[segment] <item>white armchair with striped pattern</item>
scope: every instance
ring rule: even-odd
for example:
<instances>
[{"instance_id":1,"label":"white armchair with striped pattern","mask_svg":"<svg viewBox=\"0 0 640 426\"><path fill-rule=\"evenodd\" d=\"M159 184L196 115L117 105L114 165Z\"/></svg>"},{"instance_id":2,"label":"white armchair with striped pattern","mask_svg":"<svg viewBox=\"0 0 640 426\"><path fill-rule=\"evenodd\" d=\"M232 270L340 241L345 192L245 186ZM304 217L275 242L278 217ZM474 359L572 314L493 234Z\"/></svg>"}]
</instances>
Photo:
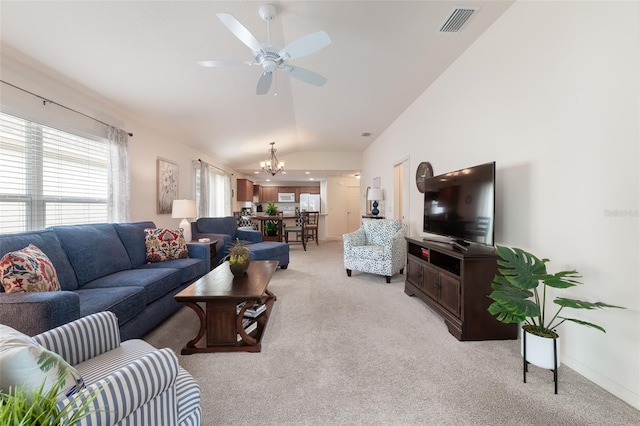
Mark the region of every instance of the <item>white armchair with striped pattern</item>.
<instances>
[{"instance_id":1,"label":"white armchair with striped pattern","mask_svg":"<svg viewBox=\"0 0 640 426\"><path fill-rule=\"evenodd\" d=\"M76 405L81 398L94 394L98 395L88 409L92 413L78 424L83 425L201 425L200 389L192 376L178 365L177 356L169 349L157 349L142 340L134 339L121 342L117 318L112 312L100 312L34 336L34 340L47 349L60 355L82 375L86 388L74 395L58 402L59 408L70 403Z\"/></svg>"}]
</instances>

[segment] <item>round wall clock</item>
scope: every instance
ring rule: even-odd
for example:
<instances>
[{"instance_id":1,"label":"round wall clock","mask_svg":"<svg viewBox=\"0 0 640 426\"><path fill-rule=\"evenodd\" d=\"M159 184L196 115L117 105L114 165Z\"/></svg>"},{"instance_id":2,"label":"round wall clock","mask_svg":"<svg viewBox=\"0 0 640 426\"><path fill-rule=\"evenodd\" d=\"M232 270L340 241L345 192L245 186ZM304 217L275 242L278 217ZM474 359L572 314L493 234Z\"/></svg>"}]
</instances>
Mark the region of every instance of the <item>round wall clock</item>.
<instances>
[{"instance_id":1,"label":"round wall clock","mask_svg":"<svg viewBox=\"0 0 640 426\"><path fill-rule=\"evenodd\" d=\"M425 179L433 176L433 168L429 162L421 162L418 166L416 172L416 185L418 189L423 194L425 189L424 185Z\"/></svg>"}]
</instances>

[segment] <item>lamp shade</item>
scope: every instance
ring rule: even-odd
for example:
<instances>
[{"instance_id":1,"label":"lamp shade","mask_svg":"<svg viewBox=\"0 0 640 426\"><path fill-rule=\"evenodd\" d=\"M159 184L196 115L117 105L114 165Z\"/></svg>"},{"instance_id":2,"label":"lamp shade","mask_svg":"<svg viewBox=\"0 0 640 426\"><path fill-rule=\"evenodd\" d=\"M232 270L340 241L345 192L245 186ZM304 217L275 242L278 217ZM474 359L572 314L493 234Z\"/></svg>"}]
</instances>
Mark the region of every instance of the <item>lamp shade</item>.
<instances>
[{"instance_id":1,"label":"lamp shade","mask_svg":"<svg viewBox=\"0 0 640 426\"><path fill-rule=\"evenodd\" d=\"M185 238L186 242L190 242L192 238L191 226L187 218L193 218L197 217L196 204L194 200L174 200L172 206L172 218L182 218L179 227L182 229L184 238Z\"/></svg>"},{"instance_id":2,"label":"lamp shade","mask_svg":"<svg viewBox=\"0 0 640 426\"><path fill-rule=\"evenodd\" d=\"M194 218L197 216L196 205L195 200L173 200L172 211L172 218Z\"/></svg>"},{"instance_id":3,"label":"lamp shade","mask_svg":"<svg viewBox=\"0 0 640 426\"><path fill-rule=\"evenodd\" d=\"M383 194L383 190L380 188L372 188L368 190L367 200L370 201L379 201L384 199Z\"/></svg>"}]
</instances>

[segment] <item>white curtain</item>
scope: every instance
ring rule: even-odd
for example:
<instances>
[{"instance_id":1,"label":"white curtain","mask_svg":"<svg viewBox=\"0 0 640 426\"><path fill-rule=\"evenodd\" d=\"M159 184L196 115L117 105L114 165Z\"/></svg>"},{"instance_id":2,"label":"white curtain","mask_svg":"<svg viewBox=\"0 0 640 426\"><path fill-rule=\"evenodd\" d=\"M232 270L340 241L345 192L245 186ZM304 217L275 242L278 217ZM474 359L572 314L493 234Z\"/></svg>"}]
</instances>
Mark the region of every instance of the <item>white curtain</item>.
<instances>
[{"instance_id":1,"label":"white curtain","mask_svg":"<svg viewBox=\"0 0 640 426\"><path fill-rule=\"evenodd\" d=\"M196 201L198 212L198 217L221 217L231 215L231 178L227 173L201 160L194 161L196 177Z\"/></svg>"},{"instance_id":2,"label":"white curtain","mask_svg":"<svg viewBox=\"0 0 640 426\"><path fill-rule=\"evenodd\" d=\"M122 130L109 125L108 131L109 151L109 167L108 222L128 222L130 219L130 179L129 175L128 140L128 133Z\"/></svg>"}]
</instances>

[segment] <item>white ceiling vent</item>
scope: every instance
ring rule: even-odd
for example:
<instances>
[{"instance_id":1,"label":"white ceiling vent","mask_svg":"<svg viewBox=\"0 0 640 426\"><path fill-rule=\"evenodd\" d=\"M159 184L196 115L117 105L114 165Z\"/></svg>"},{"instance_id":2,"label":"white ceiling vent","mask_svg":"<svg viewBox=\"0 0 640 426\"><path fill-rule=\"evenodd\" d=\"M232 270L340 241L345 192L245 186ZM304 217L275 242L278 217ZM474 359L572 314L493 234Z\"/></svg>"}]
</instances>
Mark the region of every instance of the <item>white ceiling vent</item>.
<instances>
[{"instance_id":1,"label":"white ceiling vent","mask_svg":"<svg viewBox=\"0 0 640 426\"><path fill-rule=\"evenodd\" d=\"M459 32L464 25L479 8L464 7L466 8L455 8L446 20L442 26L439 31L442 32Z\"/></svg>"}]
</instances>

